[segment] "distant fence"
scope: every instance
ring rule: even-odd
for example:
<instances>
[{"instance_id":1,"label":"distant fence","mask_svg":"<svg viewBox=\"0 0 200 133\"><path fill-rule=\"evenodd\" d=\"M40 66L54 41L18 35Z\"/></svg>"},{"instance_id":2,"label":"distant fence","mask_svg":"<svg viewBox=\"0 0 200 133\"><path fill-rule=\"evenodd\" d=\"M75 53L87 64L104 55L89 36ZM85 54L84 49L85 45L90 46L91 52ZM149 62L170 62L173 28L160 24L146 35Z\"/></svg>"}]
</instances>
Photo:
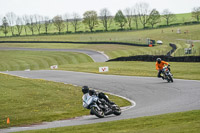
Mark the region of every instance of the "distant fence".
<instances>
[{"instance_id":1,"label":"distant fence","mask_svg":"<svg viewBox=\"0 0 200 133\"><path fill-rule=\"evenodd\" d=\"M200 56L190 56L174 57L170 56L158 55L155 56L151 55L139 55L137 56L121 57L114 59L108 60L108 62L113 61L150 61L148 62L156 61L157 58L161 58L163 60L173 62L200 62Z\"/></svg>"}]
</instances>

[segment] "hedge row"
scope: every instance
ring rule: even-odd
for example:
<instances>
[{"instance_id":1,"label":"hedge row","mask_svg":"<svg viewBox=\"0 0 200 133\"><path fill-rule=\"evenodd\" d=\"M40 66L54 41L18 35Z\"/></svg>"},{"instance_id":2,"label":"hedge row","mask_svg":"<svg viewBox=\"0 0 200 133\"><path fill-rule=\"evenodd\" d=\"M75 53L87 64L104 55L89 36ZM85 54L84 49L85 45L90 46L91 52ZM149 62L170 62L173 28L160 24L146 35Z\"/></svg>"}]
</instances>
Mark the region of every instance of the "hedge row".
<instances>
[{"instance_id":1,"label":"hedge row","mask_svg":"<svg viewBox=\"0 0 200 133\"><path fill-rule=\"evenodd\" d=\"M161 58L163 60L171 62L200 62L200 56L186 56L176 57L161 55L155 55L157 56L149 55L139 55L137 56L121 57L114 59L108 60L108 62L111 61L150 61L148 62L156 61L157 58Z\"/></svg>"},{"instance_id":2,"label":"hedge row","mask_svg":"<svg viewBox=\"0 0 200 133\"><path fill-rule=\"evenodd\" d=\"M81 42L67 41L0 41L0 43L68 43L83 44L113 44L128 45L134 46L145 47L149 47L149 45L145 44L138 44L132 43L118 42Z\"/></svg>"}]
</instances>

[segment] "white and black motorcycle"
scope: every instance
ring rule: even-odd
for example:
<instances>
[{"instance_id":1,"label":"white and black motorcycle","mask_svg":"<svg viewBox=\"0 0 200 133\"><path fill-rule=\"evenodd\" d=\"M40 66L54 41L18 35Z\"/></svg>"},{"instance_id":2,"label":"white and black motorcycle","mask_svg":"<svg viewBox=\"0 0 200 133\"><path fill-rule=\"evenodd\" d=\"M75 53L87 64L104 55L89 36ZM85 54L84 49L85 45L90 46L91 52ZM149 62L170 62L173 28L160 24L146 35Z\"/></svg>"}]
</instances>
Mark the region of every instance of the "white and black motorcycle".
<instances>
[{"instance_id":1,"label":"white and black motorcycle","mask_svg":"<svg viewBox=\"0 0 200 133\"><path fill-rule=\"evenodd\" d=\"M103 99L101 99L98 97L94 95L92 96L91 96L87 102L88 105L86 105L86 108L91 110L91 112L89 112L93 115L96 115L97 117L102 118L107 115L111 115L112 114L117 115L117 116L121 114L121 110L119 106L115 104L112 105L107 102Z\"/></svg>"},{"instance_id":2,"label":"white and black motorcycle","mask_svg":"<svg viewBox=\"0 0 200 133\"><path fill-rule=\"evenodd\" d=\"M168 65L169 66L165 66L162 70L163 78L169 82L173 82L173 76L171 72L170 71L170 66Z\"/></svg>"}]
</instances>

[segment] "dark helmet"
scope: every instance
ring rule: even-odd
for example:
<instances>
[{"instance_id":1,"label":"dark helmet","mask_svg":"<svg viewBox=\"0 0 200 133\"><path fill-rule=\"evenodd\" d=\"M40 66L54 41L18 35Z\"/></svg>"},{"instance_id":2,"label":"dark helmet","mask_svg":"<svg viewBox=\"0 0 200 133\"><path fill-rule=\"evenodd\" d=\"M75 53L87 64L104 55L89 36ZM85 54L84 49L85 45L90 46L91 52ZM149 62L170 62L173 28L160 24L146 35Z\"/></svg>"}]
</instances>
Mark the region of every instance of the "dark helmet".
<instances>
[{"instance_id":1,"label":"dark helmet","mask_svg":"<svg viewBox=\"0 0 200 133\"><path fill-rule=\"evenodd\" d=\"M161 58L157 58L156 60L160 65L161 61Z\"/></svg>"},{"instance_id":2,"label":"dark helmet","mask_svg":"<svg viewBox=\"0 0 200 133\"><path fill-rule=\"evenodd\" d=\"M88 86L83 86L82 88L82 92L85 94L89 92L89 90Z\"/></svg>"}]
</instances>

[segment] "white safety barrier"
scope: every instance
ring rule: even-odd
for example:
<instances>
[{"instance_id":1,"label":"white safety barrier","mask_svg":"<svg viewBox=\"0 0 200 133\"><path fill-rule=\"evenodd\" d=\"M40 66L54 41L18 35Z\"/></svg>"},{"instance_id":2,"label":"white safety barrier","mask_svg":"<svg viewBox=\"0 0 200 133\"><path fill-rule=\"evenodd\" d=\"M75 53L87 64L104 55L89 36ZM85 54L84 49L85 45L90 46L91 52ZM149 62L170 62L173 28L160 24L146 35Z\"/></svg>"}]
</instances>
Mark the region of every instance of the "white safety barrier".
<instances>
[{"instance_id":1,"label":"white safety barrier","mask_svg":"<svg viewBox=\"0 0 200 133\"><path fill-rule=\"evenodd\" d=\"M58 65L54 65L49 67L52 69L58 69Z\"/></svg>"},{"instance_id":2,"label":"white safety barrier","mask_svg":"<svg viewBox=\"0 0 200 133\"><path fill-rule=\"evenodd\" d=\"M99 72L108 72L109 71L109 67L99 67Z\"/></svg>"}]
</instances>

